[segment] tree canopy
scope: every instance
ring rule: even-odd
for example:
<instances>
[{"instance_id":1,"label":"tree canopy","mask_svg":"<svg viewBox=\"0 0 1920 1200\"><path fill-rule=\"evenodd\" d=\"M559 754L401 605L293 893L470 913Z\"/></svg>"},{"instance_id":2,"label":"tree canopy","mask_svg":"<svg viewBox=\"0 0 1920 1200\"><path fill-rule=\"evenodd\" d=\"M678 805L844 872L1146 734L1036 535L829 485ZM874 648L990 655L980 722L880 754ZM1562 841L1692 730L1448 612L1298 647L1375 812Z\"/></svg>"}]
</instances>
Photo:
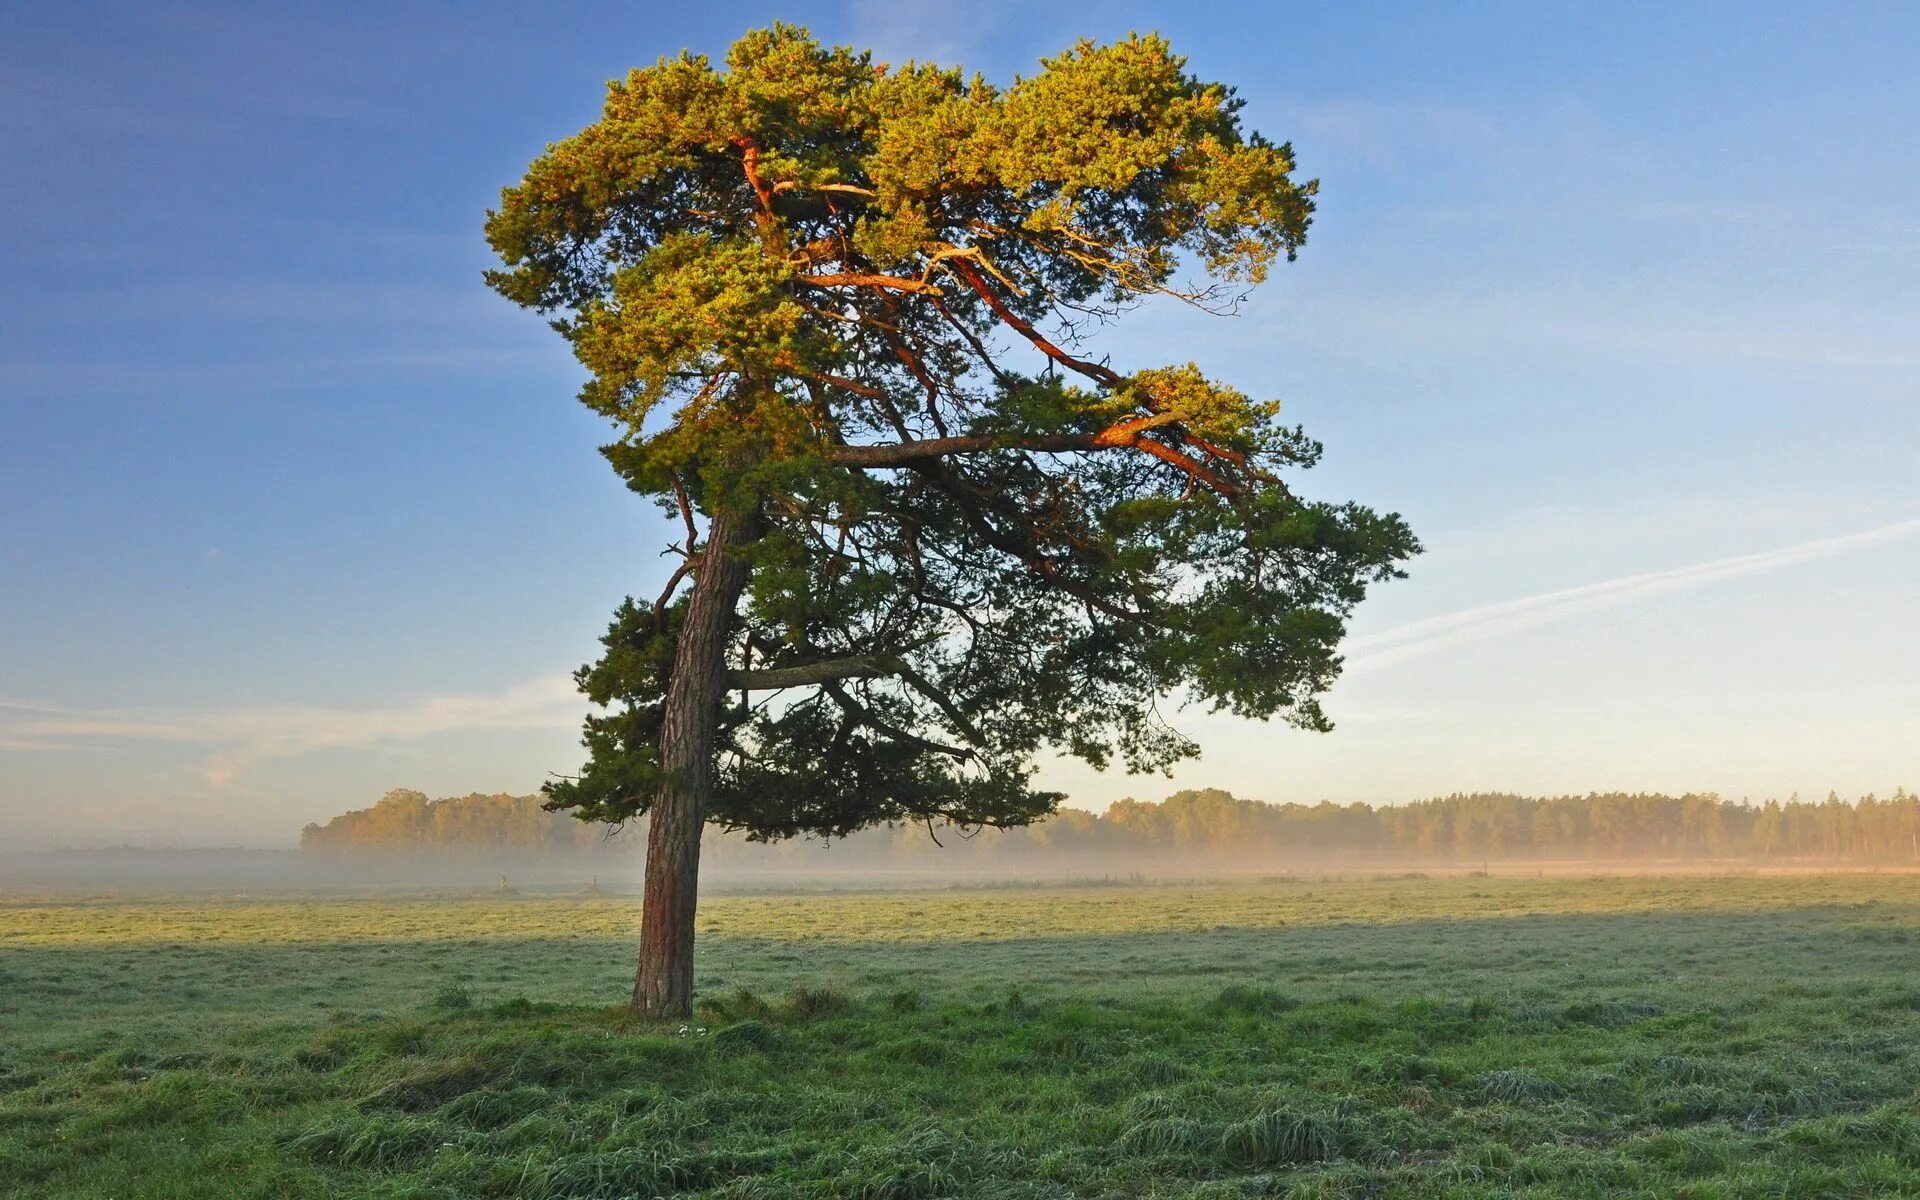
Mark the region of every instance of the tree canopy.
<instances>
[{"instance_id":1,"label":"tree canopy","mask_svg":"<svg viewBox=\"0 0 1920 1200\"><path fill-rule=\"evenodd\" d=\"M1196 78L1157 36L1077 45L1006 87L927 63L890 67L778 25L741 38L720 68L698 54L662 60L611 84L602 119L540 156L488 220L500 293L549 314L591 376L580 397L621 431L605 455L634 490L657 498L684 521L683 560L656 601L624 603L579 684L604 713L588 717L583 771L548 788L550 803L593 821L651 815L637 1008L670 1016L690 1004L694 894L703 822L770 839L912 819L1008 827L1045 815L1061 797L1033 786L1035 756L1052 747L1098 765L1157 770L1198 751L1159 714L1169 696L1321 730L1346 614L1418 548L1399 517L1300 497L1283 476L1316 461L1320 447L1261 401L1179 362L1121 369L1089 353L1085 333L1163 296L1222 312L1306 237L1314 186L1294 179L1292 151L1243 128L1231 89Z\"/></svg>"},{"instance_id":2,"label":"tree canopy","mask_svg":"<svg viewBox=\"0 0 1920 1200\"><path fill-rule=\"evenodd\" d=\"M1315 184L1294 179L1293 151L1244 128L1232 89L1196 78L1158 36L1077 45L1006 87L928 63L890 67L781 25L745 35L718 66L696 53L666 58L610 84L602 119L542 154L489 218L487 234L505 264L489 282L513 301L549 313L591 375L580 398L620 430L604 454L628 483L684 519L683 562L659 599L622 604L580 686L605 712L588 719L584 771L549 787L551 804L612 822L646 813L661 784L664 704L689 603L684 587L714 544L744 566L744 601L724 628L726 686L745 697L719 714L707 820L766 837L843 833L876 821L922 818L1014 825L1050 810L1058 798L1031 785L1034 755L1051 746L1098 765L1157 770L1198 751L1160 717L1167 696L1322 730L1344 619L1371 583L1393 577L1418 545L1399 517L1301 497L1283 476L1313 464L1321 449L1277 410L1182 363L1122 368L1086 355L1080 335L1157 296L1223 311L1305 241Z\"/></svg>"}]
</instances>

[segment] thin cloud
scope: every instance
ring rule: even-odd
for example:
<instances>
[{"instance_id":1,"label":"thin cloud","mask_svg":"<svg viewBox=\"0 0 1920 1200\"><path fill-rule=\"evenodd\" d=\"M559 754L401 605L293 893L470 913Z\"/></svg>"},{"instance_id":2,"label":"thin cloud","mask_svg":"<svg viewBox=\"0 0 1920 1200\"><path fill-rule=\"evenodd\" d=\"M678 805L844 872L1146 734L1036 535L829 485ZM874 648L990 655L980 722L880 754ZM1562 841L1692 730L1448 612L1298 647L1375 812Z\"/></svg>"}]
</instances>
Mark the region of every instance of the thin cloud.
<instances>
[{"instance_id":1,"label":"thin cloud","mask_svg":"<svg viewBox=\"0 0 1920 1200\"><path fill-rule=\"evenodd\" d=\"M14 710L50 714L62 714L73 713L78 711L69 707L41 702L23 698L0 696L0 710Z\"/></svg>"},{"instance_id":2,"label":"thin cloud","mask_svg":"<svg viewBox=\"0 0 1920 1200\"><path fill-rule=\"evenodd\" d=\"M0 750L29 751L39 752L54 751L97 753L110 753L118 751L120 747L102 743L90 743L66 741L41 737L16 737L8 735L0 735Z\"/></svg>"},{"instance_id":3,"label":"thin cloud","mask_svg":"<svg viewBox=\"0 0 1920 1200\"><path fill-rule=\"evenodd\" d=\"M1806 542L1764 552L1727 558L1663 571L1644 573L1477 607L1408 623L1348 641L1348 673L1375 669L1436 651L1558 621L1575 615L1632 601L1696 589L1719 581L1774 570L1920 535L1920 519L1911 519L1864 531Z\"/></svg>"},{"instance_id":4,"label":"thin cloud","mask_svg":"<svg viewBox=\"0 0 1920 1200\"><path fill-rule=\"evenodd\" d=\"M142 711L83 711L19 700L6 701L1 707L44 714L0 731L0 740L12 749L49 750L72 748L74 739L117 741L156 741L206 745L211 750L199 771L212 784L228 784L263 762L302 755L318 750L410 741L452 731L563 728L578 721L583 704L570 678L556 673L491 693L431 696L403 705L358 709L307 707L262 707L165 714Z\"/></svg>"}]
</instances>

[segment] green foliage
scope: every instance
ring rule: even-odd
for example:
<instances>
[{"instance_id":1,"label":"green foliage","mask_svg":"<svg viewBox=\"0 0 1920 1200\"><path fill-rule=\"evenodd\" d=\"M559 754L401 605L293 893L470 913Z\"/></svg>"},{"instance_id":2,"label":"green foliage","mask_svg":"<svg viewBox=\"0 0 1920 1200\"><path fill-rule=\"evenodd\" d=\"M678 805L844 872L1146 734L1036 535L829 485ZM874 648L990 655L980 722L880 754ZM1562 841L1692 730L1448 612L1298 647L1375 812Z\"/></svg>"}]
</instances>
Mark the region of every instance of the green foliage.
<instances>
[{"instance_id":1,"label":"green foliage","mask_svg":"<svg viewBox=\"0 0 1920 1200\"><path fill-rule=\"evenodd\" d=\"M654 1026L594 1005L627 960L627 917L567 900L441 902L421 899L50 903L0 907L7 981L0 1055L0 1178L9 1197L1007 1196L1635 1197L1911 1195L1920 1172L1920 1024L1905 934L1920 930L1920 876L1864 873L1766 878L1368 879L1243 886L718 899L702 965L724 1022ZM457 1012L432 1003L434 988L460 980L476 1003ZM889 1000L911 980L918 1003Z\"/></svg>"},{"instance_id":2,"label":"green foliage","mask_svg":"<svg viewBox=\"0 0 1920 1200\"><path fill-rule=\"evenodd\" d=\"M1049 812L1060 797L1030 786L1033 758L1051 747L1097 764L1155 771L1198 751L1158 716L1166 696L1321 730L1347 614L1419 548L1399 517L1299 497L1282 476L1313 465L1320 448L1277 410L1182 363L1118 371L1088 357L1076 331L1163 295L1222 311L1305 241L1315 185L1294 179L1293 151L1243 127L1231 88L1197 78L1158 36L1077 45L1004 87L927 63L887 66L783 24L743 36L721 64L683 53L612 83L601 119L538 157L486 223L502 265L488 279L508 299L549 314L591 376L580 398L618 430L605 455L625 481L686 519L685 566L655 604L624 603L579 685L604 712L587 721L583 771L546 789L551 804L593 822L643 816L664 779L658 743L686 605L677 588L700 573L699 517L727 513L745 529L751 579L724 655L737 672L821 668L823 676L723 709L708 820L767 840L917 819L1012 827Z\"/></svg>"}]
</instances>

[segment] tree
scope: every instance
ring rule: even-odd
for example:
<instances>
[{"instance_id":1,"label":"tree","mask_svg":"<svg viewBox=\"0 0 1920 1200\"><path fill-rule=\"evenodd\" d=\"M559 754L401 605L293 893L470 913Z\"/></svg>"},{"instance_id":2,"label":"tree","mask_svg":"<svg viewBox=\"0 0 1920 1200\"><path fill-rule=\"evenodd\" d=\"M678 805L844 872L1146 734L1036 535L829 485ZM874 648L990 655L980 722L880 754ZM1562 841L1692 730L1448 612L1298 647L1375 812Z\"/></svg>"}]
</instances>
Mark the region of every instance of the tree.
<instances>
[{"instance_id":1,"label":"tree","mask_svg":"<svg viewBox=\"0 0 1920 1200\"><path fill-rule=\"evenodd\" d=\"M1061 797L1032 785L1035 754L1053 747L1097 765L1159 770L1198 751L1159 716L1163 696L1326 730L1318 697L1336 677L1345 616L1419 547L1399 516L1300 497L1281 474L1313 464L1321 448L1259 402L1185 364L1122 370L1090 354L1082 335L1149 299L1172 298L1221 313L1304 242L1315 185L1294 180L1292 151L1243 129L1232 90L1197 79L1157 36L1078 45L1005 88L931 64L890 67L782 25L742 37L721 66L686 53L612 82L601 119L541 155L488 218L487 235L505 265L488 279L508 299L550 315L590 374L580 398L620 431L604 455L634 490L657 499L684 528L677 569L656 601L622 603L579 686L603 712L587 718L582 772L548 787L548 804L594 822L650 818L636 1009L664 1017L689 1011L699 840L705 822L767 840L914 820L1011 827L1048 814Z\"/></svg>"}]
</instances>

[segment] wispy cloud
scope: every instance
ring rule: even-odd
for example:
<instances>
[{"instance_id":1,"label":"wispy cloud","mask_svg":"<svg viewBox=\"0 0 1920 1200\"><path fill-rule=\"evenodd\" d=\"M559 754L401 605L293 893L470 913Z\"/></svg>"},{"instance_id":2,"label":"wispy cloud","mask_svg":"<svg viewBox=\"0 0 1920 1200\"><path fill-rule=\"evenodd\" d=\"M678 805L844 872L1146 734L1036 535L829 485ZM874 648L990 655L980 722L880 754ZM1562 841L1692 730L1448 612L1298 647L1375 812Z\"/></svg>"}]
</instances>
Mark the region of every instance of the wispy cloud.
<instances>
[{"instance_id":1,"label":"wispy cloud","mask_svg":"<svg viewBox=\"0 0 1920 1200\"><path fill-rule=\"evenodd\" d=\"M168 713L149 710L80 710L16 699L0 700L0 708L39 715L0 728L0 747L18 750L70 750L83 738L87 744L147 741L202 745L210 751L199 770L213 784L227 784L261 763L328 749L404 742L453 731L563 728L578 721L584 704L568 676L556 673L490 693L430 696L401 705L353 709L321 707L260 707Z\"/></svg>"},{"instance_id":2,"label":"wispy cloud","mask_svg":"<svg viewBox=\"0 0 1920 1200\"><path fill-rule=\"evenodd\" d=\"M1859 532L1799 543L1769 551L1727 558L1662 571L1643 573L1472 608L1408 623L1348 641L1348 673L1376 669L1449 647L1485 640L1523 629L1553 623L1578 614L1839 555L1920 535L1920 519L1911 519Z\"/></svg>"},{"instance_id":3,"label":"wispy cloud","mask_svg":"<svg viewBox=\"0 0 1920 1200\"><path fill-rule=\"evenodd\" d=\"M47 714L70 713L78 711L68 707L16 697L0 696L0 710L14 710Z\"/></svg>"}]
</instances>

